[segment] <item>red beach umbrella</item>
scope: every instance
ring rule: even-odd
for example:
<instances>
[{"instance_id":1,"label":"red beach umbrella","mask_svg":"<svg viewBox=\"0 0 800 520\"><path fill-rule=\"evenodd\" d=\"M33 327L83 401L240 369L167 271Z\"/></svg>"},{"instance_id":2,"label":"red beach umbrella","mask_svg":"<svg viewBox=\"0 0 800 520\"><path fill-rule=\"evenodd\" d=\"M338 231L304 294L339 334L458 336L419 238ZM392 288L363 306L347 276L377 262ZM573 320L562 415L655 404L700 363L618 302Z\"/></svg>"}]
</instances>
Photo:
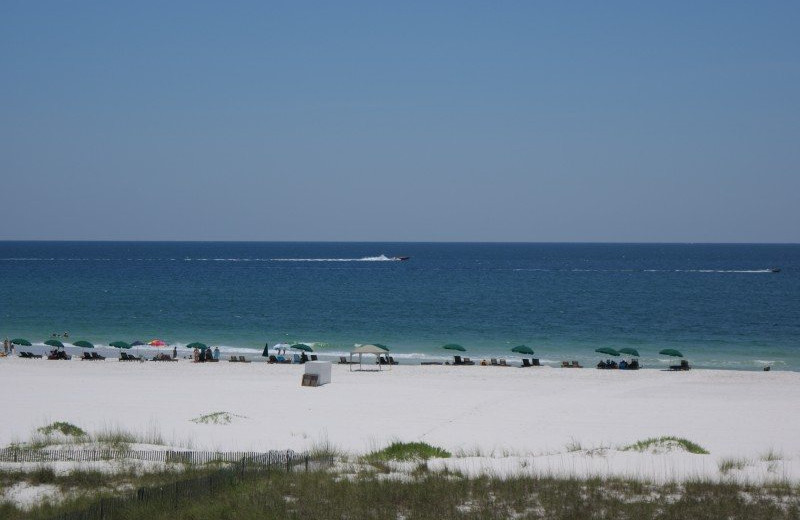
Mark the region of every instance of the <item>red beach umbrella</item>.
<instances>
[{"instance_id":1,"label":"red beach umbrella","mask_svg":"<svg viewBox=\"0 0 800 520\"><path fill-rule=\"evenodd\" d=\"M167 343L159 339L154 339L148 343L148 345L156 347L162 347L167 346Z\"/></svg>"}]
</instances>

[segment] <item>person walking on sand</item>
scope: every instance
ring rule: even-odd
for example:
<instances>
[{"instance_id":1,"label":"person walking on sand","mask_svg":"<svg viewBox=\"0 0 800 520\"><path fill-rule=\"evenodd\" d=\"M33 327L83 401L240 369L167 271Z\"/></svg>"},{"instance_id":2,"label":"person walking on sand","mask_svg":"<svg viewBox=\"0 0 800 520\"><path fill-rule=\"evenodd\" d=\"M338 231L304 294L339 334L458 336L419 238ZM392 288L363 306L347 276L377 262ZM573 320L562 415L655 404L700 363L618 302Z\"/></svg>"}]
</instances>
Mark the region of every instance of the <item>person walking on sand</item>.
<instances>
[{"instance_id":1,"label":"person walking on sand","mask_svg":"<svg viewBox=\"0 0 800 520\"><path fill-rule=\"evenodd\" d=\"M175 345L173 348L173 352L172 357L173 359L177 359L177 348Z\"/></svg>"}]
</instances>

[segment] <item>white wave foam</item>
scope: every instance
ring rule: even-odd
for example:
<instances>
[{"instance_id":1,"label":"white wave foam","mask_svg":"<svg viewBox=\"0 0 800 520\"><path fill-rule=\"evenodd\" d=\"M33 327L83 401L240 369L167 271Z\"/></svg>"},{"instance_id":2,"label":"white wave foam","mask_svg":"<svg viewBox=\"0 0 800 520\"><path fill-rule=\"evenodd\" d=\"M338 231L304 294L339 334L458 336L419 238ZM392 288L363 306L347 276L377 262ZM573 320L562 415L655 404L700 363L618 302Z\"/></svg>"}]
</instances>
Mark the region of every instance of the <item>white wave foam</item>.
<instances>
[{"instance_id":1,"label":"white wave foam","mask_svg":"<svg viewBox=\"0 0 800 520\"><path fill-rule=\"evenodd\" d=\"M269 259L270 261L283 262L368 262L391 261L399 261L399 258L393 257L388 257L382 254L378 256L357 258L277 258Z\"/></svg>"}]
</instances>

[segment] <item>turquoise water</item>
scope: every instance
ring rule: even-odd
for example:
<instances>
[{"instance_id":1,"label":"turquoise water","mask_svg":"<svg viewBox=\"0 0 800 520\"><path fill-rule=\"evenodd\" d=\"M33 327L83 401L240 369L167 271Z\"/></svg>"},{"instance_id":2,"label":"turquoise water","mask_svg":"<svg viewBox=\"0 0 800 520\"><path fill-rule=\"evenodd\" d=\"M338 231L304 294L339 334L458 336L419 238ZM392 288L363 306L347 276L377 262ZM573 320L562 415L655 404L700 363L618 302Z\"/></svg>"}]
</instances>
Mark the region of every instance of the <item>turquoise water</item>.
<instances>
[{"instance_id":1,"label":"turquoise water","mask_svg":"<svg viewBox=\"0 0 800 520\"><path fill-rule=\"evenodd\" d=\"M656 353L663 348L679 348L695 366L757 370L768 363L776 369L800 370L800 245L575 244L304 243L162 243L0 242L0 335L42 342L55 332L69 331L71 340L86 339L97 344L158 338L180 345L195 341L237 349L262 349L265 342L310 342L321 353L346 353L354 343L379 342L390 346L397 359L447 358L440 346L452 342L463 344L472 358L504 356L514 360L509 349L518 344L530 345L546 363L570 358L593 364L600 358L592 350L602 346L638 348L645 366L663 366L673 361ZM408 262L392 261L392 256L411 255Z\"/></svg>"}]
</instances>

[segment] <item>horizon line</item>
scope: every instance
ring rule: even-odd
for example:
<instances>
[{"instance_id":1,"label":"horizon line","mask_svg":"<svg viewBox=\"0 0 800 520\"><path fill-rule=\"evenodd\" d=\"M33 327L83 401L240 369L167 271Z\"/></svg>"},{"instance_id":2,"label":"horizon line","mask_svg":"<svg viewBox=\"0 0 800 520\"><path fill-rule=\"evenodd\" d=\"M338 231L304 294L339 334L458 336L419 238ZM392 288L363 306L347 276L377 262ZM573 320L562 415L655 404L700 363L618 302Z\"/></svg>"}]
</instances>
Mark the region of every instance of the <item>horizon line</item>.
<instances>
[{"instance_id":1,"label":"horizon line","mask_svg":"<svg viewBox=\"0 0 800 520\"><path fill-rule=\"evenodd\" d=\"M286 240L186 240L148 239L127 239L123 240L105 239L0 239L0 243L24 242L45 243L182 243L271 243L298 244L308 243L331 244L487 244L585 244L608 245L800 245L800 242L722 242L686 241L549 241L502 240L494 241L447 240L443 241L423 240Z\"/></svg>"}]
</instances>

